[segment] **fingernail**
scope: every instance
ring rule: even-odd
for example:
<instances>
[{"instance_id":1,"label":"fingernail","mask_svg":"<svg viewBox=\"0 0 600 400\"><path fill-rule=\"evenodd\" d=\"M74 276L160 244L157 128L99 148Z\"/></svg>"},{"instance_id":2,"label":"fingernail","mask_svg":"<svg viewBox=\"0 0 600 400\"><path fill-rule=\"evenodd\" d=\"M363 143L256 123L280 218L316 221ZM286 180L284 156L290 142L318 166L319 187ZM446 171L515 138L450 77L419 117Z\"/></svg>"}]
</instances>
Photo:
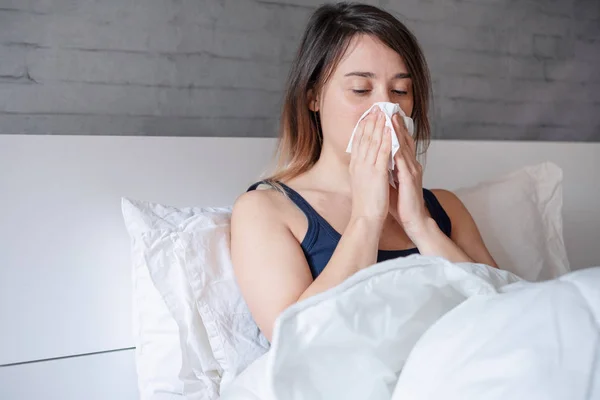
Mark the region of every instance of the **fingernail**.
<instances>
[{"instance_id":1,"label":"fingernail","mask_svg":"<svg viewBox=\"0 0 600 400\"><path fill-rule=\"evenodd\" d=\"M378 107L374 107L372 108L370 113L373 114L377 113L379 110L379 108Z\"/></svg>"}]
</instances>

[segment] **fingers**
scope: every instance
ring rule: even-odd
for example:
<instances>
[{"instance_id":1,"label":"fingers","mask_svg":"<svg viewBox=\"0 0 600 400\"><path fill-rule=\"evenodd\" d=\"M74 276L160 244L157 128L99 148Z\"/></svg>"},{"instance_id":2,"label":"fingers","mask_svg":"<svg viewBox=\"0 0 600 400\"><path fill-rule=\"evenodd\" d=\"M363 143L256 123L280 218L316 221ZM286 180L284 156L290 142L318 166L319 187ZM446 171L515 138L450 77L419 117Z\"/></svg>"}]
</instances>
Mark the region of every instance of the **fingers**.
<instances>
[{"instance_id":1,"label":"fingers","mask_svg":"<svg viewBox=\"0 0 600 400\"><path fill-rule=\"evenodd\" d=\"M353 143L351 150L351 164L352 164L359 159L360 146L364 134L365 124L365 117L358 125L356 130L354 134Z\"/></svg>"},{"instance_id":2,"label":"fingers","mask_svg":"<svg viewBox=\"0 0 600 400\"><path fill-rule=\"evenodd\" d=\"M376 164L379 168L387 170L389 161L390 159L392 143L392 137L391 139L392 132L390 127L386 126L383 131L383 136L381 144L378 151L376 160Z\"/></svg>"},{"instance_id":3,"label":"fingers","mask_svg":"<svg viewBox=\"0 0 600 400\"><path fill-rule=\"evenodd\" d=\"M362 125L362 133L360 141L357 144L357 160L364 160L366 155L367 150L370 144L374 125L376 121L375 117L374 108L371 113L370 113L361 121L360 125Z\"/></svg>"},{"instance_id":4,"label":"fingers","mask_svg":"<svg viewBox=\"0 0 600 400\"><path fill-rule=\"evenodd\" d=\"M416 148L414 140L408 133L403 121L397 113L393 118L394 125L398 134L398 138L400 145L400 147L394 158L395 162L399 165L398 173L407 172L414 176L420 175L421 171L421 166L416 157ZM405 171L400 171L401 167Z\"/></svg>"},{"instance_id":5,"label":"fingers","mask_svg":"<svg viewBox=\"0 0 600 400\"><path fill-rule=\"evenodd\" d=\"M379 152L381 148L384 137L385 125L385 117L382 111L378 111L376 118L376 122L374 127L370 144L367 150L365 160L369 164L375 164L378 157Z\"/></svg>"},{"instance_id":6,"label":"fingers","mask_svg":"<svg viewBox=\"0 0 600 400\"><path fill-rule=\"evenodd\" d=\"M404 161L407 168L407 171L414 175L420 175L422 172L422 167L416 158L416 144L414 140L407 130L403 120L399 114L395 114L392 118L392 122L398 135L398 139L400 144L400 148L394 159L396 161L402 158Z\"/></svg>"},{"instance_id":7,"label":"fingers","mask_svg":"<svg viewBox=\"0 0 600 400\"><path fill-rule=\"evenodd\" d=\"M364 161L368 164L382 167L387 167L389 160L391 149L391 132L390 128L385 126L385 117L382 111L377 108L373 108L371 112L360 122L354 137L354 144L352 148L352 160L357 161ZM418 174L420 171L420 165L416 160L416 146L414 140L408 132L400 115L396 114L392 117L392 123L396 132L398 140L400 143L400 149L396 154L395 158L396 162L406 165L406 169L412 174Z\"/></svg>"},{"instance_id":8,"label":"fingers","mask_svg":"<svg viewBox=\"0 0 600 400\"><path fill-rule=\"evenodd\" d=\"M407 173L414 177L420 177L422 174L422 166L416 159L412 153L408 148L405 142L400 145L399 151L395 154L394 159L396 166L395 173L398 178L399 179Z\"/></svg>"},{"instance_id":9,"label":"fingers","mask_svg":"<svg viewBox=\"0 0 600 400\"><path fill-rule=\"evenodd\" d=\"M379 108L375 107L359 124L355 133L353 146L351 152L352 155L351 162L364 161L368 164L375 165L380 152L385 134L385 117L383 113ZM391 144L388 146L391 148Z\"/></svg>"},{"instance_id":10,"label":"fingers","mask_svg":"<svg viewBox=\"0 0 600 400\"><path fill-rule=\"evenodd\" d=\"M406 128L404 121L400 115L397 113L393 115L392 120L393 125L398 137L399 143L405 143L410 149L412 154L416 157L416 143Z\"/></svg>"}]
</instances>

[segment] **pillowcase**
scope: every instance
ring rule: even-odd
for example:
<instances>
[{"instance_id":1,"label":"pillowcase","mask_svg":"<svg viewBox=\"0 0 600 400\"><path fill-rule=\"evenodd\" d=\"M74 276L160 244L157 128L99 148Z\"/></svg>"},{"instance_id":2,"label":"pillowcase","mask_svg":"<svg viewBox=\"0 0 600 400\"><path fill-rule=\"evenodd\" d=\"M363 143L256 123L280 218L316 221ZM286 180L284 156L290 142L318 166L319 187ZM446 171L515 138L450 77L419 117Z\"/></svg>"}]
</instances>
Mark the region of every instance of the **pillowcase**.
<instances>
[{"instance_id":1,"label":"pillowcase","mask_svg":"<svg viewBox=\"0 0 600 400\"><path fill-rule=\"evenodd\" d=\"M229 245L231 208L179 208L123 198L123 211L132 226L144 225L139 235L147 267L154 283L179 328L180 344L182 354L181 377L185 384L183 392L190 399L216 399L220 390L252 362L267 351L269 343L260 332L251 315L236 283L231 263Z\"/></svg>"},{"instance_id":2,"label":"pillowcase","mask_svg":"<svg viewBox=\"0 0 600 400\"><path fill-rule=\"evenodd\" d=\"M178 377L182 361L182 353L179 345L178 328L160 294L153 284L145 261L141 242L132 237L132 248L131 255L133 266L132 272L133 292L132 301L133 335L138 383L138 389L140 396L140 400L183 400L183 383Z\"/></svg>"},{"instance_id":3,"label":"pillowcase","mask_svg":"<svg viewBox=\"0 0 600 400\"><path fill-rule=\"evenodd\" d=\"M175 241L170 233L190 219L196 209L183 209L173 212L170 208L150 203L122 199L122 212L131 241L133 269L133 300L134 339L136 347L136 360L140 398L144 400L167 400L184 399L183 393L204 393L206 399L217 399L221 370L212 353L207 333L193 304L191 288L184 270L170 260L169 252ZM189 346L194 349L195 357L190 358Z\"/></svg>"},{"instance_id":4,"label":"pillowcase","mask_svg":"<svg viewBox=\"0 0 600 400\"><path fill-rule=\"evenodd\" d=\"M472 215L488 249L500 268L514 273L524 279L531 281L547 280L564 274L570 271L563 236L562 209L562 170L553 163L546 162L536 165L525 167L502 177L484 182L469 188L462 188L454 191Z\"/></svg>"},{"instance_id":5,"label":"pillowcase","mask_svg":"<svg viewBox=\"0 0 600 400\"><path fill-rule=\"evenodd\" d=\"M220 386L222 390L251 363L268 351L270 345L257 326L247 306L235 279L230 253L230 212L221 216L228 222L210 229L182 233L180 237L180 245L173 254L186 271L193 293L195 303L206 329L211 347L215 358L223 370ZM201 216L209 219L214 217L205 214Z\"/></svg>"}]
</instances>

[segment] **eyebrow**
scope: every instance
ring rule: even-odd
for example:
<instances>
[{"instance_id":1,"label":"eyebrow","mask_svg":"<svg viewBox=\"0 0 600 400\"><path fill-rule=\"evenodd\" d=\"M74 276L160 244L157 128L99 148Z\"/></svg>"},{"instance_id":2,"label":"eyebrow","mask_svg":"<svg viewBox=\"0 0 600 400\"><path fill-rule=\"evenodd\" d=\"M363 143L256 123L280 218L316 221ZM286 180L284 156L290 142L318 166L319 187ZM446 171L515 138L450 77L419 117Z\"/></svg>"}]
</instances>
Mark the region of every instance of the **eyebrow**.
<instances>
[{"instance_id":1,"label":"eyebrow","mask_svg":"<svg viewBox=\"0 0 600 400\"><path fill-rule=\"evenodd\" d=\"M353 71L355 72L351 72L344 75L346 77L353 76L357 76L367 78L371 78L371 79L376 77L376 74L375 74L371 72ZM406 79L411 78L411 77L410 73L399 73L395 75L394 74L393 80L400 79Z\"/></svg>"}]
</instances>

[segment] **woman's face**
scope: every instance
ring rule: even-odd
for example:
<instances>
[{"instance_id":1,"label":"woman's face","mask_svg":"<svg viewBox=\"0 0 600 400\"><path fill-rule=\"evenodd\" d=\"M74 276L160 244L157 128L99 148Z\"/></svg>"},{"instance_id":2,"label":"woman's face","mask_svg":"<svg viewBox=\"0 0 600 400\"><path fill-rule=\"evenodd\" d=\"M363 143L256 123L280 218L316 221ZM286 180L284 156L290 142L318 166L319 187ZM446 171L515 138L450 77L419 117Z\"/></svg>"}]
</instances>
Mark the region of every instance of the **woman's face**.
<instances>
[{"instance_id":1,"label":"woman's face","mask_svg":"<svg viewBox=\"0 0 600 400\"><path fill-rule=\"evenodd\" d=\"M413 95L412 82L402 57L377 39L367 35L357 35L352 41L346 53L324 86L318 99L318 109L320 115L325 145L330 147L338 154L344 153L353 130L361 115L376 102L388 102L397 103L406 114L410 116L413 108Z\"/></svg>"}]
</instances>

